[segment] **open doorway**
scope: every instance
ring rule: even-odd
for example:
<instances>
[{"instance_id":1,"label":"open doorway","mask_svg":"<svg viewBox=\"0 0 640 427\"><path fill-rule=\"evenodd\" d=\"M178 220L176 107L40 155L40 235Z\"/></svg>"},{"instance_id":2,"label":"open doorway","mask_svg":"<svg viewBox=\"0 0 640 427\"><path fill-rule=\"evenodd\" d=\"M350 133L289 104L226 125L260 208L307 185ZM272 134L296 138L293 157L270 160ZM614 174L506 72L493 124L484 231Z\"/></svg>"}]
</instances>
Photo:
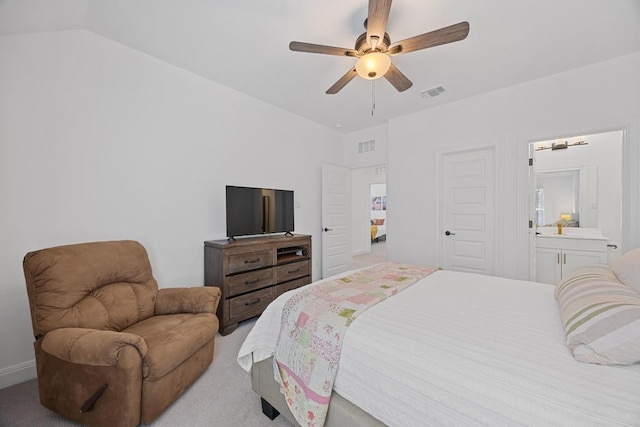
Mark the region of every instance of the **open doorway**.
<instances>
[{"instance_id":1,"label":"open doorway","mask_svg":"<svg viewBox=\"0 0 640 427\"><path fill-rule=\"evenodd\" d=\"M622 239L622 156L623 130L580 136L575 136L531 143L530 149L534 159L531 177L532 217L536 233L531 235L534 258L533 270L537 282L554 283L563 278L576 268L596 263L612 264L620 255L620 243Z\"/></svg>"},{"instance_id":2,"label":"open doorway","mask_svg":"<svg viewBox=\"0 0 640 427\"><path fill-rule=\"evenodd\" d=\"M371 202L370 209L370 221L371 225L370 236L372 247L382 242L386 242L387 232L386 218L387 202L386 183L381 183L377 184L371 184L370 189L370 198Z\"/></svg>"},{"instance_id":3,"label":"open doorway","mask_svg":"<svg viewBox=\"0 0 640 427\"><path fill-rule=\"evenodd\" d=\"M352 189L352 268L364 267L386 260L386 252L387 224L386 217L388 208L386 186L386 165L380 165L371 167L352 169L351 179Z\"/></svg>"}]
</instances>

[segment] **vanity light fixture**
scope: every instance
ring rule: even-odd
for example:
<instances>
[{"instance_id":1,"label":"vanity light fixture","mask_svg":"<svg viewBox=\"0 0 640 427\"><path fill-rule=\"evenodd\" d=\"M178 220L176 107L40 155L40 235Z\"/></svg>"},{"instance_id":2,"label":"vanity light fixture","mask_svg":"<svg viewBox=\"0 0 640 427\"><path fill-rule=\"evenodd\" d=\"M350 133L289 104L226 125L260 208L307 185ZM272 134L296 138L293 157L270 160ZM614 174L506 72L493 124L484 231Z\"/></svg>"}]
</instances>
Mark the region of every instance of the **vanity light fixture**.
<instances>
[{"instance_id":1,"label":"vanity light fixture","mask_svg":"<svg viewBox=\"0 0 640 427\"><path fill-rule=\"evenodd\" d=\"M568 141L558 142L554 142L551 146L541 145L536 148L536 151L547 150L549 149L554 150L567 149L568 147L575 146L588 145L588 143L583 140L581 141L577 141L573 143L569 143Z\"/></svg>"}]
</instances>

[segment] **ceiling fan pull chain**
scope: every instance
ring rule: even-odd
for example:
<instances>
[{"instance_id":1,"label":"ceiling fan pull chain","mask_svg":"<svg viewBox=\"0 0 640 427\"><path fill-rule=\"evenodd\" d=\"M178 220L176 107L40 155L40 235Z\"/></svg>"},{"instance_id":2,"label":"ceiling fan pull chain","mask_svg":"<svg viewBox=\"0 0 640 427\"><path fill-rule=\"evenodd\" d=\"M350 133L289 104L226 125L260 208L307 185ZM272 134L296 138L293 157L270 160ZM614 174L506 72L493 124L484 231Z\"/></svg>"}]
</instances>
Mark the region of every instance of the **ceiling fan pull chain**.
<instances>
[{"instance_id":1,"label":"ceiling fan pull chain","mask_svg":"<svg viewBox=\"0 0 640 427\"><path fill-rule=\"evenodd\" d=\"M372 118L374 116L375 104L375 80L372 80L372 105L371 114Z\"/></svg>"}]
</instances>

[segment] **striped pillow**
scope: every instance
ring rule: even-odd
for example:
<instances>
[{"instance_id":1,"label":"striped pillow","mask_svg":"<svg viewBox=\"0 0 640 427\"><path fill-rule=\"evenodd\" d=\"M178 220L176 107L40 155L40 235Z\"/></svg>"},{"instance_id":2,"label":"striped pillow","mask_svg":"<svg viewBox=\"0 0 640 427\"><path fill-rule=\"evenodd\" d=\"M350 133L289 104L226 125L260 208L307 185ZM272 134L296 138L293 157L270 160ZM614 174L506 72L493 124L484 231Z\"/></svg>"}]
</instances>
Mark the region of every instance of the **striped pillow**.
<instances>
[{"instance_id":1,"label":"striped pillow","mask_svg":"<svg viewBox=\"0 0 640 427\"><path fill-rule=\"evenodd\" d=\"M605 269L592 268L579 270L556 286L555 294L558 301L567 338L567 345L577 361L607 365L628 365L640 362L640 296L630 288L619 282L611 272Z\"/></svg>"}]
</instances>

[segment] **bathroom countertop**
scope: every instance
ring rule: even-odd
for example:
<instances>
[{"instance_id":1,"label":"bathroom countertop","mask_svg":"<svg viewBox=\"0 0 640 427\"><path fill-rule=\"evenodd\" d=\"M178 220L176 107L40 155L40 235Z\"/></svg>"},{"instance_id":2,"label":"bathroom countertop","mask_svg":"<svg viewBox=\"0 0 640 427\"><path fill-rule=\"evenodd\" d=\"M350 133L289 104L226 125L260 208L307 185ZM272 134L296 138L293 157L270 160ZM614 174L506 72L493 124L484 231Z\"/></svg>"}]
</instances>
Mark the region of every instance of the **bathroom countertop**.
<instances>
[{"instance_id":1,"label":"bathroom countertop","mask_svg":"<svg viewBox=\"0 0 640 427\"><path fill-rule=\"evenodd\" d=\"M609 240L606 236L601 235L577 234L568 234L546 233L536 235L537 238L549 238L572 239L578 239L599 240Z\"/></svg>"}]
</instances>

